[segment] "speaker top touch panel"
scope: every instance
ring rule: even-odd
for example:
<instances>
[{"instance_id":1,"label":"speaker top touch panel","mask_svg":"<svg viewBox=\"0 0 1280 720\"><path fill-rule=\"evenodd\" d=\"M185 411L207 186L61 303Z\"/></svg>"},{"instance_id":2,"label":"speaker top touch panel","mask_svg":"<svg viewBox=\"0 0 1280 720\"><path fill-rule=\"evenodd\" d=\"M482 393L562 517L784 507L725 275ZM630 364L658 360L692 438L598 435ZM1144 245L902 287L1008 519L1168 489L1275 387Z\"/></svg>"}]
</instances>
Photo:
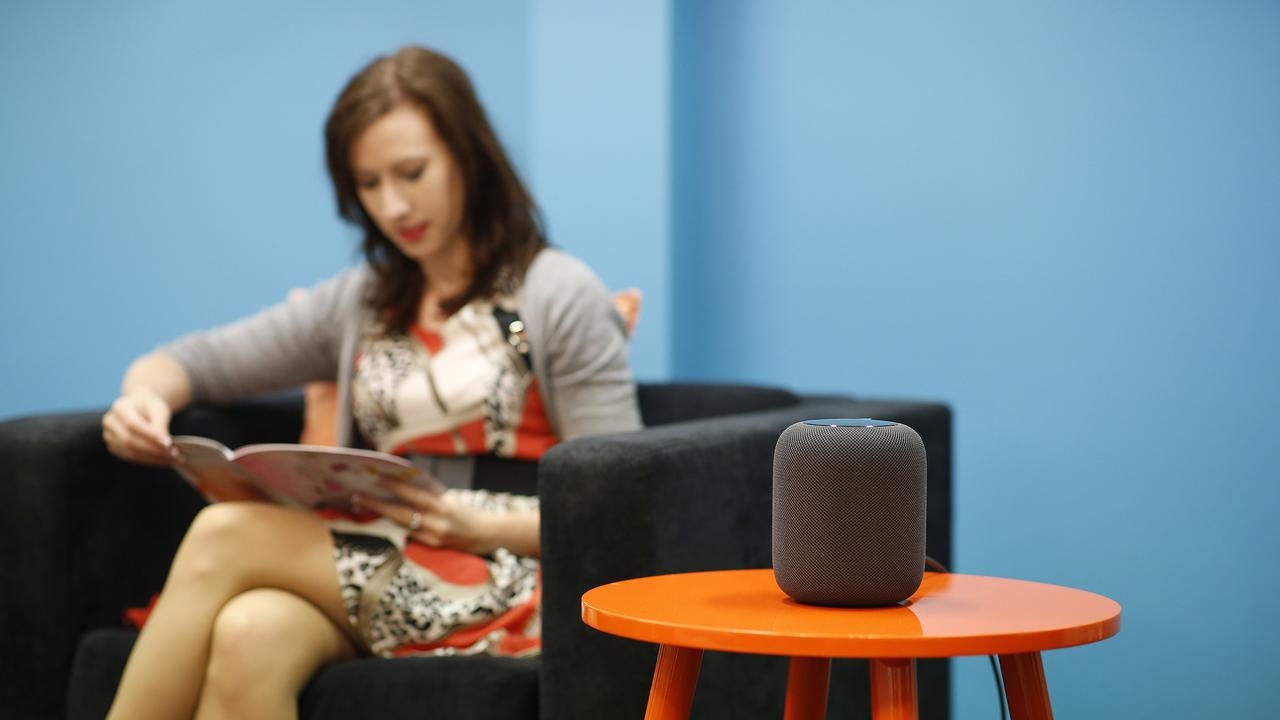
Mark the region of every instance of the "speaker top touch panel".
<instances>
[{"instance_id":1,"label":"speaker top touch panel","mask_svg":"<svg viewBox=\"0 0 1280 720\"><path fill-rule=\"evenodd\" d=\"M803 421L805 425L835 427L867 427L871 428L880 427L891 427L897 425L897 423L869 418L833 418L829 419L815 419Z\"/></svg>"}]
</instances>

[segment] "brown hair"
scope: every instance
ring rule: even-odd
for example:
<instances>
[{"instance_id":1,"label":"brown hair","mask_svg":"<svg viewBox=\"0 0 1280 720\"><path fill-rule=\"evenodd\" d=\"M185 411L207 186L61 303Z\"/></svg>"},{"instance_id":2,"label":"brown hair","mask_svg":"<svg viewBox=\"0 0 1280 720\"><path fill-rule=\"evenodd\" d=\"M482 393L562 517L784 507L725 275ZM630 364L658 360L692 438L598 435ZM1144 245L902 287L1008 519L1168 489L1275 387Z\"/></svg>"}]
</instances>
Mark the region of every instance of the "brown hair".
<instances>
[{"instance_id":1,"label":"brown hair","mask_svg":"<svg viewBox=\"0 0 1280 720\"><path fill-rule=\"evenodd\" d=\"M521 278L537 251L547 245L534 203L503 150L464 71L449 58L420 46L406 46L392 55L377 57L350 80L336 101L325 125L327 165L334 187L339 215L363 229L362 250L375 276L365 300L392 331L406 331L415 321L426 281L417 262L407 257L377 228L360 203L349 158L350 147L358 135L399 103L410 102L425 110L458 165L464 182L463 232L469 240L474 272L471 284L463 293L440 302L446 313L454 312L473 299L492 295L507 277Z\"/></svg>"}]
</instances>

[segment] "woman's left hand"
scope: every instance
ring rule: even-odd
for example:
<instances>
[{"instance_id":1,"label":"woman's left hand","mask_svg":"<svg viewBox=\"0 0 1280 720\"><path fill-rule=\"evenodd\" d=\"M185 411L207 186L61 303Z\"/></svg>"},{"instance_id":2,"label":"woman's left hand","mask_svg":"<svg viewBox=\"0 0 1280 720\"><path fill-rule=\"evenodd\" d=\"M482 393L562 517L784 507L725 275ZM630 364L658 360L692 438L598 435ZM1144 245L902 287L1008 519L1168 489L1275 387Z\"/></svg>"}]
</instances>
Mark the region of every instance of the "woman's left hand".
<instances>
[{"instance_id":1,"label":"woman's left hand","mask_svg":"<svg viewBox=\"0 0 1280 720\"><path fill-rule=\"evenodd\" d=\"M355 496L354 501L360 509L372 511L406 527L410 538L430 547L447 547L481 555L491 552L496 548L497 525L494 514L459 504L446 497L405 482L388 481L381 485L399 499L390 501L382 500L365 495Z\"/></svg>"}]
</instances>

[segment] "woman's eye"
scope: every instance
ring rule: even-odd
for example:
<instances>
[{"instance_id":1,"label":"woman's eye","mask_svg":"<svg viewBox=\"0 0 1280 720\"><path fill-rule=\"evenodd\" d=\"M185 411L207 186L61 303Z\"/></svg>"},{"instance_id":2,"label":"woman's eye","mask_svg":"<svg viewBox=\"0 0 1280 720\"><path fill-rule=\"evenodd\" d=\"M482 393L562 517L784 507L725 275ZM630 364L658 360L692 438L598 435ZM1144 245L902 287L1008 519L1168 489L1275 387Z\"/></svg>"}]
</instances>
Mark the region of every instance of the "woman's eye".
<instances>
[{"instance_id":1,"label":"woman's eye","mask_svg":"<svg viewBox=\"0 0 1280 720\"><path fill-rule=\"evenodd\" d=\"M369 180L363 180L357 181L357 187L362 190L372 190L376 188L378 184L377 179L371 179Z\"/></svg>"},{"instance_id":2,"label":"woman's eye","mask_svg":"<svg viewBox=\"0 0 1280 720\"><path fill-rule=\"evenodd\" d=\"M425 169L425 164L419 165L403 173L404 178L408 180L417 180L423 173Z\"/></svg>"}]
</instances>

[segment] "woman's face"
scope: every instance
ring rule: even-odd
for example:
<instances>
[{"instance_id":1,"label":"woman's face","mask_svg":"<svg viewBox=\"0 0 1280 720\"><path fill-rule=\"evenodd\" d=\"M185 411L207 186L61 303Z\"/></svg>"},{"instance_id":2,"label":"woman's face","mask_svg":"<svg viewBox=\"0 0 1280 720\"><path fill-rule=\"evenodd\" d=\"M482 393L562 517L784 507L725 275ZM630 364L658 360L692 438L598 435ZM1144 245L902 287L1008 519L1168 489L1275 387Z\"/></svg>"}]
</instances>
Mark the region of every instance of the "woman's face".
<instances>
[{"instance_id":1,"label":"woman's face","mask_svg":"<svg viewBox=\"0 0 1280 720\"><path fill-rule=\"evenodd\" d=\"M356 137L351 147L350 160L359 200L372 221L405 255L421 264L456 258L457 254L469 251L467 241L461 234L464 193L463 178L449 148L437 134L427 113L413 104L401 103L374 122Z\"/></svg>"}]
</instances>

